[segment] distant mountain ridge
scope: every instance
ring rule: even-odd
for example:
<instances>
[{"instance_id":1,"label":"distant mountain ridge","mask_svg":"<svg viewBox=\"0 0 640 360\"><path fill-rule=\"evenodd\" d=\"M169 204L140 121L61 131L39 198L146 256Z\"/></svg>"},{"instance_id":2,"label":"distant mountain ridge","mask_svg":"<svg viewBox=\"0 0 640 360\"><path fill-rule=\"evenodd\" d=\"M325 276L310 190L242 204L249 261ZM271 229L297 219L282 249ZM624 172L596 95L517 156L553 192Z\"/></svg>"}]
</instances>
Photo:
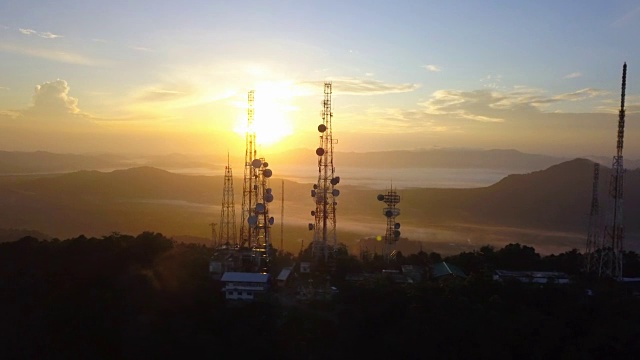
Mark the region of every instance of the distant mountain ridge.
<instances>
[{"instance_id":1,"label":"distant mountain ridge","mask_svg":"<svg viewBox=\"0 0 640 360\"><path fill-rule=\"evenodd\" d=\"M145 231L158 231L168 235L181 235L208 238L210 233L209 223L218 221L222 194L223 176L197 176L181 175L150 167L139 167L108 172L87 171L0 183L0 228L19 228L36 230L59 238L82 234L98 236L113 232L134 233ZM574 233L581 239L586 232L591 196L593 162L585 159L576 159L526 174L511 175L488 187L464 189L411 188L399 191L402 198L400 205L402 229L425 229L419 233L428 234L429 229L460 226L521 229L529 232L531 241L542 241L549 232ZM348 233L352 242L360 236L370 236L372 230L383 226L382 207L376 196L379 191L343 186L338 200L339 230L341 234ZM309 185L286 181L286 226L290 246L297 246L293 239L308 237L306 209L312 210ZM625 219L637 219L640 215L640 169L625 172ZM600 167L600 196L601 212L605 219L610 206L608 192L610 168ZM632 245L640 232L640 223L629 220L626 224L627 237ZM242 188L235 184L235 206L240 207ZM410 235L412 240L433 241L428 235ZM277 200L272 205L278 218L280 208ZM274 186L274 195L280 200L280 186ZM480 241L492 242L491 237L483 236ZM278 233L279 223L277 218L273 230Z\"/></svg>"}]
</instances>

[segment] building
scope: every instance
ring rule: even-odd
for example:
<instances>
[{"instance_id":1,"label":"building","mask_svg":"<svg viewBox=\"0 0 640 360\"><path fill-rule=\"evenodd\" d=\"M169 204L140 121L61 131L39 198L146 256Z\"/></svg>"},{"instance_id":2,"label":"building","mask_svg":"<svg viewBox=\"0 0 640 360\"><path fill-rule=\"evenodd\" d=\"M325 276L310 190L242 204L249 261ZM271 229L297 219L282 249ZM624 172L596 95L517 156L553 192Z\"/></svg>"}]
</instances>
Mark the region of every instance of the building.
<instances>
[{"instance_id":1,"label":"building","mask_svg":"<svg viewBox=\"0 0 640 360\"><path fill-rule=\"evenodd\" d=\"M224 284L223 291L227 300L255 300L264 297L270 286L269 282L270 278L270 274L260 273L232 272L225 272L222 276L221 280Z\"/></svg>"},{"instance_id":2,"label":"building","mask_svg":"<svg viewBox=\"0 0 640 360\"><path fill-rule=\"evenodd\" d=\"M288 283L288 282L293 270L292 267L286 267L281 270L281 271L276 279L278 287L285 287Z\"/></svg>"},{"instance_id":3,"label":"building","mask_svg":"<svg viewBox=\"0 0 640 360\"><path fill-rule=\"evenodd\" d=\"M517 271L499 270L495 270L493 277L494 280L499 281L518 281L524 283L533 283L544 284L549 283L566 284L570 282L569 275L565 273L561 272L537 271Z\"/></svg>"},{"instance_id":4,"label":"building","mask_svg":"<svg viewBox=\"0 0 640 360\"><path fill-rule=\"evenodd\" d=\"M460 269L454 265L446 262L441 262L433 265L431 271L431 276L433 279L454 278L460 278L464 279L468 276Z\"/></svg>"}]
</instances>

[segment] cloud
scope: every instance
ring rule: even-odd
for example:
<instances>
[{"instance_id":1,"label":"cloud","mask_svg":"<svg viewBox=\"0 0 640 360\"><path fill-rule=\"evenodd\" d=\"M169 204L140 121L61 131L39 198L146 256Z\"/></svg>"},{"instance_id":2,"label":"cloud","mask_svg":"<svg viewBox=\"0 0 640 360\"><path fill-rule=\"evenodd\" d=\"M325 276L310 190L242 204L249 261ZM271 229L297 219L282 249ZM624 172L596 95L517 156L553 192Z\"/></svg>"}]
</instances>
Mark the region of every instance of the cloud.
<instances>
[{"instance_id":1,"label":"cloud","mask_svg":"<svg viewBox=\"0 0 640 360\"><path fill-rule=\"evenodd\" d=\"M574 72L569 74L563 77L566 79L569 79L581 77L583 74L579 72Z\"/></svg>"},{"instance_id":2,"label":"cloud","mask_svg":"<svg viewBox=\"0 0 640 360\"><path fill-rule=\"evenodd\" d=\"M44 49L39 49L14 45L12 44L0 44L0 51L16 54L20 54L55 61L68 64L91 66L105 66L109 65L109 62L97 59L93 59L77 53Z\"/></svg>"},{"instance_id":3,"label":"cloud","mask_svg":"<svg viewBox=\"0 0 640 360\"><path fill-rule=\"evenodd\" d=\"M69 96L69 92L70 88L65 80L60 79L50 82L46 82L35 87L35 91L33 97L33 105L27 110L33 114L57 117L62 115L77 114L81 113L78 107L78 99L73 97Z\"/></svg>"},{"instance_id":4,"label":"cloud","mask_svg":"<svg viewBox=\"0 0 640 360\"><path fill-rule=\"evenodd\" d=\"M191 95L191 93L185 91L171 90L154 88L151 88L140 91L136 98L141 101L151 102L160 101L172 101L184 98Z\"/></svg>"},{"instance_id":5,"label":"cloud","mask_svg":"<svg viewBox=\"0 0 640 360\"><path fill-rule=\"evenodd\" d=\"M561 94L553 97L552 99L560 101L564 100L571 101L577 101L585 99L608 94L607 91L590 88L586 88L584 89L578 90L574 92L570 93Z\"/></svg>"},{"instance_id":6,"label":"cloud","mask_svg":"<svg viewBox=\"0 0 640 360\"><path fill-rule=\"evenodd\" d=\"M503 122L507 117L511 117L514 112L523 113L539 113L544 111L549 105L557 103L579 101L607 94L606 91L590 88L581 89L574 92L550 96L546 95L540 90L521 87L511 91L501 91L485 89L472 91L440 90L433 93L431 99L419 104L425 107L427 113L437 115L452 115L456 117L485 122Z\"/></svg>"},{"instance_id":7,"label":"cloud","mask_svg":"<svg viewBox=\"0 0 640 360\"><path fill-rule=\"evenodd\" d=\"M153 52L153 50L149 48L138 46L129 46L127 47L133 50L147 52Z\"/></svg>"},{"instance_id":8,"label":"cloud","mask_svg":"<svg viewBox=\"0 0 640 360\"><path fill-rule=\"evenodd\" d=\"M77 53L62 51L58 51L47 49L18 46L13 44L0 44L0 51L18 54L41 58L58 62L90 66L105 66L109 65L109 62L97 59L93 59Z\"/></svg>"},{"instance_id":9,"label":"cloud","mask_svg":"<svg viewBox=\"0 0 640 360\"><path fill-rule=\"evenodd\" d=\"M332 88L335 93L355 95L375 95L395 93L401 93L414 91L420 87L418 84L392 84L372 79L346 78L334 78L330 79L333 83ZM299 84L303 85L317 87L322 87L324 82L314 81L306 81Z\"/></svg>"},{"instance_id":10,"label":"cloud","mask_svg":"<svg viewBox=\"0 0 640 360\"><path fill-rule=\"evenodd\" d=\"M35 86L32 98L32 105L26 108L0 112L0 124L23 130L36 128L53 132L58 131L74 131L83 129L87 129L94 126L94 118L90 115L80 110L78 106L78 99L70 95L70 88L68 84L65 80L58 79Z\"/></svg>"},{"instance_id":11,"label":"cloud","mask_svg":"<svg viewBox=\"0 0 640 360\"><path fill-rule=\"evenodd\" d=\"M31 35L35 35L43 38L50 39L60 38L64 36L54 34L50 32L39 32L35 30L31 29L20 28L19 30L22 34L30 36Z\"/></svg>"},{"instance_id":12,"label":"cloud","mask_svg":"<svg viewBox=\"0 0 640 360\"><path fill-rule=\"evenodd\" d=\"M615 20L611 25L611 26L616 27L621 27L626 25L630 23L635 23L635 18L639 16L640 16L640 5L624 14L623 16Z\"/></svg>"},{"instance_id":13,"label":"cloud","mask_svg":"<svg viewBox=\"0 0 640 360\"><path fill-rule=\"evenodd\" d=\"M426 69L431 72L440 72L441 70L441 68L439 66L430 64L428 65L423 65L422 67Z\"/></svg>"}]
</instances>

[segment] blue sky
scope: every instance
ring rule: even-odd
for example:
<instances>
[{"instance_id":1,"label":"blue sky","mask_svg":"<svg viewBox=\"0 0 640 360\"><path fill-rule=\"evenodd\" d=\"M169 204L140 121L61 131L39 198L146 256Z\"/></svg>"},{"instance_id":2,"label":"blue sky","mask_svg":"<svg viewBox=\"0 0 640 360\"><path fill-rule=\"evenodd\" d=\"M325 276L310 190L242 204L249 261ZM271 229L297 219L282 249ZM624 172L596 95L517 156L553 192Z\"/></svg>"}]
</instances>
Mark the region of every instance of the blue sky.
<instances>
[{"instance_id":1,"label":"blue sky","mask_svg":"<svg viewBox=\"0 0 640 360\"><path fill-rule=\"evenodd\" d=\"M237 133L246 111L246 92L256 88L256 99L269 100L256 105L256 114L265 114L264 139L273 138L272 151L315 144L323 80L334 81L334 133L340 140L339 151L360 151L444 147L515 148L523 151L564 155L608 155L614 152L622 62L628 61L626 152L636 158L640 153L640 126L636 125L640 108L640 4L633 1L348 1L8 1L0 3L0 150L176 152L215 152L218 147L240 149L245 138Z\"/></svg>"}]
</instances>

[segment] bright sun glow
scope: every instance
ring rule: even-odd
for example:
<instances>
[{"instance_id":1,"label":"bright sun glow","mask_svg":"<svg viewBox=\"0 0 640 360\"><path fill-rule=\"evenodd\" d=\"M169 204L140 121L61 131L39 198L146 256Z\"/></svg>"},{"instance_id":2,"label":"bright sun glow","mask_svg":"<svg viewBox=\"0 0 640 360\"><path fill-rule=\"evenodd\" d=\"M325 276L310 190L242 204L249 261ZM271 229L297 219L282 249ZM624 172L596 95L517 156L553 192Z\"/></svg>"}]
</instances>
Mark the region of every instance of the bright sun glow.
<instances>
[{"instance_id":1,"label":"bright sun glow","mask_svg":"<svg viewBox=\"0 0 640 360\"><path fill-rule=\"evenodd\" d=\"M293 133L293 128L288 113L294 109L290 104L293 94L289 83L264 83L256 86L255 91L254 110L254 118L253 127L256 133L256 143L262 145L272 145L277 143L284 138ZM238 118L234 131L240 135L244 136L247 130L247 117L246 112ZM248 106L246 102L242 106L245 110Z\"/></svg>"}]
</instances>

